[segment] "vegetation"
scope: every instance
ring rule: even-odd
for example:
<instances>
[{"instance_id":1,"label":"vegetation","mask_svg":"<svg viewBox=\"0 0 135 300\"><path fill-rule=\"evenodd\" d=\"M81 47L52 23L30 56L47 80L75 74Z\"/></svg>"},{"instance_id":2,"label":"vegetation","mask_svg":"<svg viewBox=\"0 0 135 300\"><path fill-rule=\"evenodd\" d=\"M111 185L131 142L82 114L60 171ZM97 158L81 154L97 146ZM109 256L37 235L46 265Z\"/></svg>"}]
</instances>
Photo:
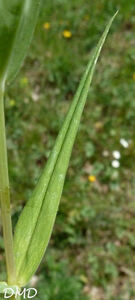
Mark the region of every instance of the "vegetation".
<instances>
[{"instance_id":1,"label":"vegetation","mask_svg":"<svg viewBox=\"0 0 135 300\"><path fill-rule=\"evenodd\" d=\"M54 233L47 251L46 258L31 282L39 291L38 299L48 300L57 299L67 300L71 299L76 300L86 299L95 300L133 300L135 295L134 281L135 265L134 261L135 239L135 222L134 213L135 209L134 196L135 187L134 162L135 155L134 148L134 132L135 114L134 110L135 78L134 31L135 26L134 15L135 10L133 1L121 1L119 6L115 0L110 2L106 0L89 2L81 0L67 1L56 0L52 2L48 0L42 3L40 17L33 42L23 68L21 72L14 83L10 85L6 94L6 113L10 178L12 193L12 206L14 226L22 208L29 197L34 186L54 144L55 139L60 129L91 51L96 44L109 18L120 8L119 14L113 25L108 39L99 62L81 124L69 168L63 195L55 226ZM2 280L5 273L3 262L3 240L1 234L0 241L0 270L0 280Z\"/></svg>"}]
</instances>

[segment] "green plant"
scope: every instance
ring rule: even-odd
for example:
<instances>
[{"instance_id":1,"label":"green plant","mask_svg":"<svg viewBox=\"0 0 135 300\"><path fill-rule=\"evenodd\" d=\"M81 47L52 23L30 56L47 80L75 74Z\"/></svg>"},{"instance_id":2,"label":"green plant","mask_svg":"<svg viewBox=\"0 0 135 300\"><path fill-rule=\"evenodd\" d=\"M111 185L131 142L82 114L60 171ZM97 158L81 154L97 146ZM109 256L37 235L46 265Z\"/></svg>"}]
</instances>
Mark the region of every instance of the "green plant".
<instances>
[{"instance_id":1,"label":"green plant","mask_svg":"<svg viewBox=\"0 0 135 300\"><path fill-rule=\"evenodd\" d=\"M18 2L17 0L4 2L4 0L0 0L0 13L1 17L0 26L0 34L1 38L0 49L0 142L0 195L3 230L6 257L7 275L7 283L3 282L0 285L1 293L6 286L17 286L20 288L26 285L29 281L31 277L35 272L42 258L48 244L50 238L58 207L64 183L66 173L74 141L76 136L82 113L84 107L96 64L98 58L110 27L115 16L110 20L97 46L93 52L85 73L81 81L61 130L59 134L46 166L32 195L22 212L15 229L14 242L12 235L12 228L10 208L10 196L8 172L4 111L4 103L3 99L6 86L13 80L20 67L25 56L32 36L39 10L39 1L26 0Z\"/></svg>"}]
</instances>

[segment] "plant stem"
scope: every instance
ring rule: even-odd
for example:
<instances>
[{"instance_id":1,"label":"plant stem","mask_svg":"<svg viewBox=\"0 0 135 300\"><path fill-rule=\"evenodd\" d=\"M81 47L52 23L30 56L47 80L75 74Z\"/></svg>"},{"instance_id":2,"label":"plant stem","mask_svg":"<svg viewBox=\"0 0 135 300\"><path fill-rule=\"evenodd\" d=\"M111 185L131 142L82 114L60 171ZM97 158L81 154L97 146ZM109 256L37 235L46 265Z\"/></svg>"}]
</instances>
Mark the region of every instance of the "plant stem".
<instances>
[{"instance_id":1,"label":"plant stem","mask_svg":"<svg viewBox=\"0 0 135 300\"><path fill-rule=\"evenodd\" d=\"M3 87L0 86L0 195L1 211L3 227L3 233L5 249L6 259L7 274L7 278L8 284L15 284L16 279L15 272L15 268L13 250L13 246L12 225L11 219L10 204L10 190L9 185L8 168L7 153L6 140L5 125L4 104L4 91Z\"/></svg>"}]
</instances>

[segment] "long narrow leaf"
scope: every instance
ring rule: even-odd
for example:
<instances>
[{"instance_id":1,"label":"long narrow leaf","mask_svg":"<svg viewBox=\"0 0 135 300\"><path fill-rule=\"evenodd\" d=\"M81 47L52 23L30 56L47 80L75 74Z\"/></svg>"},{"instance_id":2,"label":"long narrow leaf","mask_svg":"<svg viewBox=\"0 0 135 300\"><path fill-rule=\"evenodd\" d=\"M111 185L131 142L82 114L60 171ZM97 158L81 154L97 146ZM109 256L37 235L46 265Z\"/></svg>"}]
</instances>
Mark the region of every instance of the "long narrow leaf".
<instances>
[{"instance_id":1,"label":"long narrow leaf","mask_svg":"<svg viewBox=\"0 0 135 300\"><path fill-rule=\"evenodd\" d=\"M12 81L19 69L26 55L28 47L32 38L33 32L36 24L39 8L39 0L0 0L0 81Z\"/></svg>"},{"instance_id":2,"label":"long narrow leaf","mask_svg":"<svg viewBox=\"0 0 135 300\"><path fill-rule=\"evenodd\" d=\"M105 30L97 46L94 51L78 89L72 103L61 130L58 136L54 147L41 177L30 199L23 210L16 227L15 234L14 244L16 263L18 285L23 286L28 282L36 270L43 256L49 241L56 216L65 178L73 145L77 132L83 110L97 61L108 32L115 15L110 21Z\"/></svg>"}]
</instances>

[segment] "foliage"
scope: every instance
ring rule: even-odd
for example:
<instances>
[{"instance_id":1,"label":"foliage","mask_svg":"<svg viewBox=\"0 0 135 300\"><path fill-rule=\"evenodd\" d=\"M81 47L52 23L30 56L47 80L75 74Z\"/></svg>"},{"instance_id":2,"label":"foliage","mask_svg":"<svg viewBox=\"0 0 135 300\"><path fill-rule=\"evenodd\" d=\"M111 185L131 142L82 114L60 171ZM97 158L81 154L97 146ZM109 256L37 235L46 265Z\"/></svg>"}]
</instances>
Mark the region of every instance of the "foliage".
<instances>
[{"instance_id":1,"label":"foliage","mask_svg":"<svg viewBox=\"0 0 135 300\"><path fill-rule=\"evenodd\" d=\"M24 286L30 279L35 272L42 258L48 244L52 231L62 192L66 174L72 149L79 125L81 117L87 97L90 85L95 69L96 63L115 15L108 24L97 46L93 52L83 77L82 78L74 98L58 136L45 168L31 197L24 209L20 217L15 229L14 247L15 251L15 257L17 277L17 283L20 286Z\"/></svg>"},{"instance_id":2,"label":"foliage","mask_svg":"<svg viewBox=\"0 0 135 300\"><path fill-rule=\"evenodd\" d=\"M134 260L134 247L135 225L134 214L135 168L134 163L135 155L134 151L135 105L134 99L135 89L134 75L135 71L134 36L135 25L134 18L135 9L133 1L111 1L105 0L85 1L81 0L69 1L52 1L46 0L43 4L34 40L22 71L13 84L8 89L6 96L6 111L8 146L13 209L14 226L22 208L29 197L43 166L47 159L63 121L82 73L88 59L90 51L96 43L108 19L119 8L119 14L112 27L111 32L98 65L95 78L91 92L91 96L88 100L71 160L63 196L54 231L47 254L47 258L37 273L42 294L40 297L44 297L44 286L47 281L47 288L51 290L51 278L46 278L45 274L51 272L48 260L48 253L51 253L50 260L55 256L55 262L59 269L59 274L68 273L72 279L83 275L81 280L83 287L83 292L93 299L117 300L134 300L135 295L134 282L135 265ZM112 164L114 150L118 150L121 154L120 167L115 169ZM66 29L72 32L72 37L68 39L64 38L62 33ZM124 148L120 142L121 137L128 142L128 148ZM97 180L93 183L88 180L88 175L95 175ZM2 261L0 278L2 280L5 273ZM64 259L68 260L68 265L61 266L59 262ZM50 23L50 29L44 29L44 23ZM4 255L2 245L0 241L1 254L0 261ZM19 200L19 206L15 207ZM40 283L40 275L43 278ZM73 81L69 80L72 75ZM88 141L92 145L87 145Z\"/></svg>"},{"instance_id":3,"label":"foliage","mask_svg":"<svg viewBox=\"0 0 135 300\"><path fill-rule=\"evenodd\" d=\"M40 279L38 286L37 284L38 293L37 300L53 300L54 298L57 300L61 299L65 300L69 300L72 298L71 297L76 300L87 300L87 296L85 296L82 292L83 284L80 279L79 276L74 276L71 274L69 274L68 267L68 262L64 260L58 263L56 263L52 256L52 252L50 258L48 254L47 260L48 262L48 272L42 271L42 275ZM67 270L67 272L64 271Z\"/></svg>"},{"instance_id":4,"label":"foliage","mask_svg":"<svg viewBox=\"0 0 135 300\"><path fill-rule=\"evenodd\" d=\"M31 1L32 0L26 1L19 1L19 2L15 0L9 1L0 0L0 41L1 39L0 48L0 55L1 59L0 62L0 82L11 81L16 74L22 63L27 51L29 45L32 38L32 34L35 27L39 9L39 0Z\"/></svg>"}]
</instances>

